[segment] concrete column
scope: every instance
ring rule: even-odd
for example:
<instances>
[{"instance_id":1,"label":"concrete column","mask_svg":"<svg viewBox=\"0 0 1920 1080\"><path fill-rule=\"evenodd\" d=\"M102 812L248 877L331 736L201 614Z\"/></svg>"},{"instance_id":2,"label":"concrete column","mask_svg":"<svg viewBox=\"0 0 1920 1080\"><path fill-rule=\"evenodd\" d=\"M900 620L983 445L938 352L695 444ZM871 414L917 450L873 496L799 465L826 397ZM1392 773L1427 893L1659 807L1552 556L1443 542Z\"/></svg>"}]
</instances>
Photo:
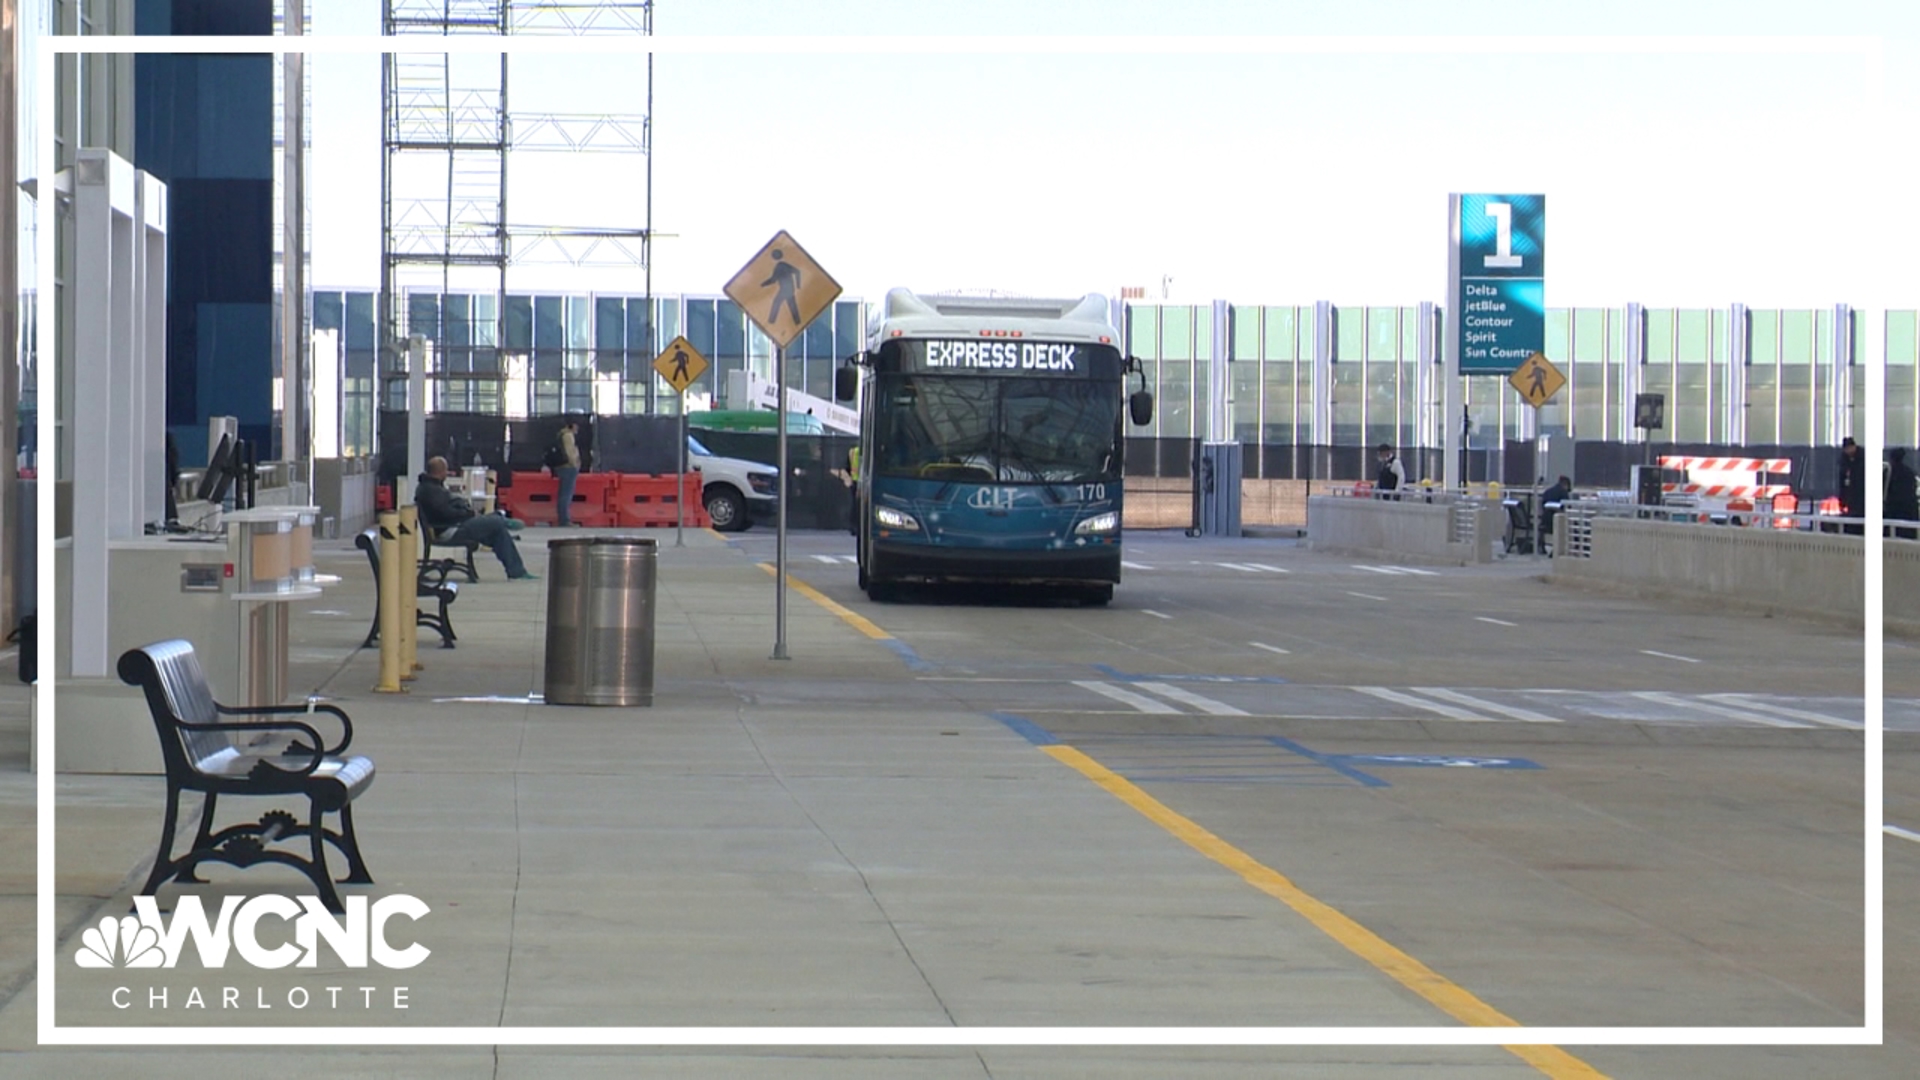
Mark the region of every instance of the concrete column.
<instances>
[{"instance_id":1,"label":"concrete column","mask_svg":"<svg viewBox=\"0 0 1920 1080\"><path fill-rule=\"evenodd\" d=\"M1745 445L1748 441L1747 414L1747 372L1750 338L1747 307L1743 304L1734 302L1729 309L1728 325L1729 343L1724 385L1727 414L1727 442L1733 445Z\"/></svg>"},{"instance_id":2,"label":"concrete column","mask_svg":"<svg viewBox=\"0 0 1920 1080\"><path fill-rule=\"evenodd\" d=\"M1332 359L1334 330L1333 321L1334 317L1333 304L1328 301L1316 301L1314 307L1314 325L1312 367L1312 414L1315 445L1331 447L1333 441L1333 400ZM1330 480L1331 459L1329 454L1328 476Z\"/></svg>"},{"instance_id":3,"label":"concrete column","mask_svg":"<svg viewBox=\"0 0 1920 1080\"><path fill-rule=\"evenodd\" d=\"M306 377L309 343L306 333L304 123L304 55L283 54L282 251L281 351L283 388L282 435L282 458L288 465L291 480L312 490L308 387ZM304 35L304 0L284 0L282 24L284 36Z\"/></svg>"},{"instance_id":4,"label":"concrete column","mask_svg":"<svg viewBox=\"0 0 1920 1080\"><path fill-rule=\"evenodd\" d=\"M426 379L426 343L423 335L414 334L409 337L407 352L409 382L408 405L408 471L404 478L410 486L425 469L427 455L425 451Z\"/></svg>"},{"instance_id":5,"label":"concrete column","mask_svg":"<svg viewBox=\"0 0 1920 1080\"><path fill-rule=\"evenodd\" d=\"M1442 445L1443 441L1438 431L1440 400L1440 371L1437 366L1437 306L1432 302L1419 302L1416 332L1416 445L1424 449Z\"/></svg>"},{"instance_id":6,"label":"concrete column","mask_svg":"<svg viewBox=\"0 0 1920 1080\"><path fill-rule=\"evenodd\" d=\"M1856 353L1853 329L1853 308L1846 304L1836 304L1833 308L1831 332L1831 353L1833 360L1829 373L1830 380L1826 396L1827 430L1835 435L1831 442L1837 444L1840 436L1852 435L1864 445L1863 433L1852 432L1851 405L1855 391L1852 360ZM1859 353L1865 363L1883 363L1885 350L1871 354Z\"/></svg>"},{"instance_id":7,"label":"concrete column","mask_svg":"<svg viewBox=\"0 0 1920 1080\"><path fill-rule=\"evenodd\" d=\"M37 542L20 527L17 447L19 443L17 421L20 396L19 309L19 234L17 183L19 176L17 117L19 90L17 0L0 0L0 174L7 188L0 200L0 344L6 355L0 358L0 627L13 628L21 615L16 603L21 586L15 576L22 564L17 548ZM52 198L51 183L43 197Z\"/></svg>"},{"instance_id":8,"label":"concrete column","mask_svg":"<svg viewBox=\"0 0 1920 1080\"><path fill-rule=\"evenodd\" d=\"M1633 415L1633 403L1644 387L1645 317L1643 306L1635 301L1626 305L1623 384L1622 391L1630 422ZM1651 441L1651 433L1630 428L1636 441L1645 442Z\"/></svg>"},{"instance_id":9,"label":"concrete column","mask_svg":"<svg viewBox=\"0 0 1920 1080\"><path fill-rule=\"evenodd\" d=\"M135 524L162 520L165 516L165 411L166 389L168 203L166 185L145 171L136 174L136 242L135 297L138 325L136 336L135 379L128 389L133 398L138 455L135 466Z\"/></svg>"},{"instance_id":10,"label":"concrete column","mask_svg":"<svg viewBox=\"0 0 1920 1080\"><path fill-rule=\"evenodd\" d=\"M1442 386L1440 424L1443 453L1443 486L1448 490L1456 490L1464 484L1466 478L1461 468L1460 453L1464 435L1461 422L1464 403L1457 351L1453 344L1459 335L1444 320L1458 316L1463 307L1460 292L1460 193L1451 193L1449 197L1447 267L1444 295L1444 313L1441 318L1442 364L1439 373Z\"/></svg>"},{"instance_id":11,"label":"concrete column","mask_svg":"<svg viewBox=\"0 0 1920 1080\"><path fill-rule=\"evenodd\" d=\"M131 372L131 240L133 231L134 171L127 162L106 150L84 149L78 152L74 169L73 262L69 290L75 301L72 398L67 427L73 434L69 473L72 493L72 598L65 608L74 676L99 677L110 675L107 624L110 589L107 542L126 517L131 457L130 436L125 429L131 414L123 387ZM86 432L75 430L84 419Z\"/></svg>"},{"instance_id":12,"label":"concrete column","mask_svg":"<svg viewBox=\"0 0 1920 1080\"><path fill-rule=\"evenodd\" d=\"M1208 439L1214 442L1234 441L1230 402L1230 304L1224 300L1214 300L1212 304L1212 330L1211 355L1207 358L1209 367L1209 390Z\"/></svg>"}]
</instances>

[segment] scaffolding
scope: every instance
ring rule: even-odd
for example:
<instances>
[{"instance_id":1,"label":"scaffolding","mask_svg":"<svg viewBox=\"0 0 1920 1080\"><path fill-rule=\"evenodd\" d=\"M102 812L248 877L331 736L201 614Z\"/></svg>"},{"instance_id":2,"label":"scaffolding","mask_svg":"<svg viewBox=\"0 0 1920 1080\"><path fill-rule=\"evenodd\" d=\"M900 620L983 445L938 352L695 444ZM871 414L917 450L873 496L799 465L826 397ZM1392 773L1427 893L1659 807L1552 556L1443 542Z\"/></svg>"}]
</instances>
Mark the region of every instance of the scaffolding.
<instances>
[{"instance_id":1,"label":"scaffolding","mask_svg":"<svg viewBox=\"0 0 1920 1080\"><path fill-rule=\"evenodd\" d=\"M504 402L510 388L527 387L529 358L508 325L509 268L536 264L646 272L650 283L652 226L650 167L644 224L634 228L517 222L509 216L509 161L517 154L636 154L649 156L653 58L649 52L645 111L637 114L594 112L514 112L509 109L510 58L393 52L383 66L382 276L380 305L381 401L388 408L404 408L406 339L414 333L428 340L433 390L427 407L526 414L531 402ZM549 0L383 0L383 33L390 35L652 35L652 0L566 3ZM481 294L470 307L452 311L442 300L456 291ZM565 198L528 199L524 188L515 189L518 204L565 205Z\"/></svg>"}]
</instances>

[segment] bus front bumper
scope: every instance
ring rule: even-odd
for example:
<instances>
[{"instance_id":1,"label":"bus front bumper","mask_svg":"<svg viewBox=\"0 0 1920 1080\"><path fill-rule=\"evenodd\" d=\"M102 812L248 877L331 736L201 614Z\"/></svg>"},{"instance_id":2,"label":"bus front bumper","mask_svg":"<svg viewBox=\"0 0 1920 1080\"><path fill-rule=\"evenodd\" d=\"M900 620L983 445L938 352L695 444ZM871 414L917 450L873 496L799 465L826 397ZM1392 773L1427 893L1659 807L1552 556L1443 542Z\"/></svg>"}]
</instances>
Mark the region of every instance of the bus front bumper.
<instances>
[{"instance_id":1,"label":"bus front bumper","mask_svg":"<svg viewBox=\"0 0 1920 1080\"><path fill-rule=\"evenodd\" d=\"M950 547L925 544L903 544L875 538L872 546L869 575L878 580L905 580L1016 583L1118 583L1120 579L1120 548L1117 542L1084 548L1016 550Z\"/></svg>"}]
</instances>

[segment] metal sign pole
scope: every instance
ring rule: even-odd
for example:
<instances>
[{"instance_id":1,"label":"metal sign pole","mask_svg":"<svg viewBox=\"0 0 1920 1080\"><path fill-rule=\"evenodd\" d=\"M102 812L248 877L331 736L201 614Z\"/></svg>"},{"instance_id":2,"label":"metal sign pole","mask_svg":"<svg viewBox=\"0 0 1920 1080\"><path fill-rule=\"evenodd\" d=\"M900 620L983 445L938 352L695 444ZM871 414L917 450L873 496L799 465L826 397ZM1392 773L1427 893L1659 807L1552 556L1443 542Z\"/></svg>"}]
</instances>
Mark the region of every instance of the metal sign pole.
<instances>
[{"instance_id":1,"label":"metal sign pole","mask_svg":"<svg viewBox=\"0 0 1920 1080\"><path fill-rule=\"evenodd\" d=\"M786 647L787 612L787 556L789 485L788 436L786 418L786 347L775 346L775 377L779 387L777 419L777 463L778 467L776 523L776 639L772 659L781 660L789 659Z\"/></svg>"},{"instance_id":2,"label":"metal sign pole","mask_svg":"<svg viewBox=\"0 0 1920 1080\"><path fill-rule=\"evenodd\" d=\"M684 391L680 399L680 436L678 446L679 469L676 481L680 490L676 493L676 547L684 547L684 498L686 491L688 425Z\"/></svg>"}]
</instances>

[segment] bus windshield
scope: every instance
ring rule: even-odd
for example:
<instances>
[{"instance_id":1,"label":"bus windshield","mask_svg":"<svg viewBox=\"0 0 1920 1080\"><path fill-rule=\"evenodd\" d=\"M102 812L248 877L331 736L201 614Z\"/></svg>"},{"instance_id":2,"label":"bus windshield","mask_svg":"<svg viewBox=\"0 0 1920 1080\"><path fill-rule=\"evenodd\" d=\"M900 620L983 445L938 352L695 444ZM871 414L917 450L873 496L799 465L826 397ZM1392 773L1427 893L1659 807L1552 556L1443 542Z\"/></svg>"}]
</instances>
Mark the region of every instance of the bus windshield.
<instances>
[{"instance_id":1,"label":"bus windshield","mask_svg":"<svg viewBox=\"0 0 1920 1080\"><path fill-rule=\"evenodd\" d=\"M1120 396L1114 384L1103 380L908 374L888 374L878 380L876 467L882 475L981 483L1076 483L1111 480L1116 470Z\"/></svg>"}]
</instances>

